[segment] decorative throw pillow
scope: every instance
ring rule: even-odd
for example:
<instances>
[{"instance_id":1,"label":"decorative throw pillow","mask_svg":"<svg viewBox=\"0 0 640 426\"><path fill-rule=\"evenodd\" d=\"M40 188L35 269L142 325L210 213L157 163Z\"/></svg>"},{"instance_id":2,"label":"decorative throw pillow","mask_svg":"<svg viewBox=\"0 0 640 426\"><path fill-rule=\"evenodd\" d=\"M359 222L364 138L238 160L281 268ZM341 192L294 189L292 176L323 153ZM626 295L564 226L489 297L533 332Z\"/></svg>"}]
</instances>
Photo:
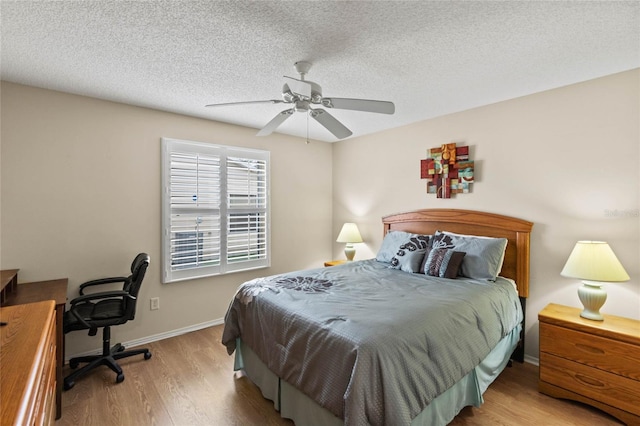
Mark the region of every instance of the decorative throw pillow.
<instances>
[{"instance_id":1,"label":"decorative throw pillow","mask_svg":"<svg viewBox=\"0 0 640 426\"><path fill-rule=\"evenodd\" d=\"M388 268L399 269L406 272L413 273L420 273L423 262L427 249L418 249L413 251L405 250L403 255L397 255L392 258L391 264Z\"/></svg>"},{"instance_id":2,"label":"decorative throw pillow","mask_svg":"<svg viewBox=\"0 0 640 426\"><path fill-rule=\"evenodd\" d=\"M398 248L395 255L392 257L389 268L400 269L406 272L415 273L421 272L421 267L425 254L430 246L431 236L415 234L411 234L409 238L402 243Z\"/></svg>"},{"instance_id":3,"label":"decorative throw pillow","mask_svg":"<svg viewBox=\"0 0 640 426\"><path fill-rule=\"evenodd\" d=\"M376 261L382 262L389 263L396 254L399 248L399 246L403 244L408 241L410 237L414 235L410 233L402 231L389 231L384 237L383 241L379 250L376 257Z\"/></svg>"},{"instance_id":4,"label":"decorative throw pillow","mask_svg":"<svg viewBox=\"0 0 640 426\"><path fill-rule=\"evenodd\" d=\"M504 238L495 238L475 236L463 235L440 231L437 231L433 239L432 248L448 248L467 253L463 259L460 271L462 276L468 277L474 279L485 279L494 281L501 270L508 239Z\"/></svg>"},{"instance_id":5,"label":"decorative throw pillow","mask_svg":"<svg viewBox=\"0 0 640 426\"><path fill-rule=\"evenodd\" d=\"M422 271L426 275L453 279L457 277L462 262L465 256L465 252L455 251L451 249L432 248L426 256L423 264Z\"/></svg>"}]
</instances>

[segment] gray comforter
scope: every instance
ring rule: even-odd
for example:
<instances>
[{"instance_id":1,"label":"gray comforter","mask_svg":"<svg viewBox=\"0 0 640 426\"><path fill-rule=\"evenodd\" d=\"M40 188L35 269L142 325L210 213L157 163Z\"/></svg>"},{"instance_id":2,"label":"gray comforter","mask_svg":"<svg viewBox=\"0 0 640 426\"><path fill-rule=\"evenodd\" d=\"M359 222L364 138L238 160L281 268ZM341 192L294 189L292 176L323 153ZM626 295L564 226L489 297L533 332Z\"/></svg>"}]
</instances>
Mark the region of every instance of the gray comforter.
<instances>
[{"instance_id":1,"label":"gray comforter","mask_svg":"<svg viewBox=\"0 0 640 426\"><path fill-rule=\"evenodd\" d=\"M517 294L510 282L500 279L495 282L462 279L450 280L408 273L388 268L388 264L367 260L333 267L295 272L252 280L242 285L232 301L226 315L222 341L231 355L235 349L237 338L241 338L275 374L297 388L350 425L406 425L436 397L466 375L489 353L491 349L522 320L522 312Z\"/></svg>"}]
</instances>

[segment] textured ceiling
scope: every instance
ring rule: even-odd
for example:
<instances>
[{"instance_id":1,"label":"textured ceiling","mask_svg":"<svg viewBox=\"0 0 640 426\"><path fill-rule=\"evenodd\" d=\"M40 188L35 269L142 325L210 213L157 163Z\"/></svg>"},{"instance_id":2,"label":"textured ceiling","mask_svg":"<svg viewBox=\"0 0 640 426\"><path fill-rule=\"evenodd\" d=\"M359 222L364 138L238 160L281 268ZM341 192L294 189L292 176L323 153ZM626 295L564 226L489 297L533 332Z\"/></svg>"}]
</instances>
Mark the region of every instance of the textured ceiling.
<instances>
[{"instance_id":1,"label":"textured ceiling","mask_svg":"<svg viewBox=\"0 0 640 426\"><path fill-rule=\"evenodd\" d=\"M298 77L292 64L303 59L314 64L306 78L322 85L324 96L390 100L396 104L395 116L333 109L331 113L353 131L355 137L430 118L640 67L640 1L539 2L519 1L498 2L308 1L213 2L209 1L179 1L129 2L99 1L14 2L1 0L1 75L3 80L232 123L259 129L288 105L278 104L205 108L205 104L240 101L279 99L284 75ZM306 115L297 113L277 130L282 133L307 137ZM337 139L312 119L308 124L309 138L326 141Z\"/></svg>"}]
</instances>

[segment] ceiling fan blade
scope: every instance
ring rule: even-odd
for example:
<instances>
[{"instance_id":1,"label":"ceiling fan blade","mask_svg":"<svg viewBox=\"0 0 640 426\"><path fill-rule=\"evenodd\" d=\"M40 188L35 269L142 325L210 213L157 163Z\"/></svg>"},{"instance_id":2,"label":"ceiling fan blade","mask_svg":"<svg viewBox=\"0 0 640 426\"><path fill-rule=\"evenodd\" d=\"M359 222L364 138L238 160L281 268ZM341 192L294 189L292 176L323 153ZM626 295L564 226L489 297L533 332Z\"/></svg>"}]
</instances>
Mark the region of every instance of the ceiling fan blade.
<instances>
[{"instance_id":1,"label":"ceiling fan blade","mask_svg":"<svg viewBox=\"0 0 640 426\"><path fill-rule=\"evenodd\" d=\"M272 103L270 104L286 103L282 100L262 100L258 101L250 101L236 102L224 103L212 104L204 105L207 107L231 106L240 105L253 104Z\"/></svg>"},{"instance_id":2,"label":"ceiling fan blade","mask_svg":"<svg viewBox=\"0 0 640 426\"><path fill-rule=\"evenodd\" d=\"M362 99L338 98L322 98L321 103L324 107L331 108L350 110L388 114L394 114L395 110L394 102Z\"/></svg>"},{"instance_id":3,"label":"ceiling fan blade","mask_svg":"<svg viewBox=\"0 0 640 426\"><path fill-rule=\"evenodd\" d=\"M352 135L352 132L340 122L326 111L319 109L310 109L308 114L317 121L339 139L343 139Z\"/></svg>"},{"instance_id":4,"label":"ceiling fan blade","mask_svg":"<svg viewBox=\"0 0 640 426\"><path fill-rule=\"evenodd\" d=\"M295 111L292 107L292 109L285 110L279 113L256 134L256 136L266 136L270 134L281 124L293 114Z\"/></svg>"},{"instance_id":5,"label":"ceiling fan blade","mask_svg":"<svg viewBox=\"0 0 640 426\"><path fill-rule=\"evenodd\" d=\"M311 98L312 90L312 85L308 82L303 80L299 80L288 76L284 76L284 78L288 79L287 83L292 92L296 94L307 98Z\"/></svg>"}]
</instances>

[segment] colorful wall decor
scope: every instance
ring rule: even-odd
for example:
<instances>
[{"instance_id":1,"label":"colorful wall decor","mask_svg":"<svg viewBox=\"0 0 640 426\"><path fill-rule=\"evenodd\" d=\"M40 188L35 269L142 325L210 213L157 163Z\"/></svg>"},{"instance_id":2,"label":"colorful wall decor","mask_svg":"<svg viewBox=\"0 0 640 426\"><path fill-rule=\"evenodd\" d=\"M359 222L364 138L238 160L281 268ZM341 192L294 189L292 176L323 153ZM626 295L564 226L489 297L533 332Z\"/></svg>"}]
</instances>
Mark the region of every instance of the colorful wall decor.
<instances>
[{"instance_id":1,"label":"colorful wall decor","mask_svg":"<svg viewBox=\"0 0 640 426\"><path fill-rule=\"evenodd\" d=\"M453 193L470 193L470 186L474 181L474 162L469 160L469 146L464 146L456 147L456 143L442 144L441 147L427 150L427 158L421 161L421 179L427 179L427 193L432 193L436 194L437 198L450 198Z\"/></svg>"}]
</instances>

